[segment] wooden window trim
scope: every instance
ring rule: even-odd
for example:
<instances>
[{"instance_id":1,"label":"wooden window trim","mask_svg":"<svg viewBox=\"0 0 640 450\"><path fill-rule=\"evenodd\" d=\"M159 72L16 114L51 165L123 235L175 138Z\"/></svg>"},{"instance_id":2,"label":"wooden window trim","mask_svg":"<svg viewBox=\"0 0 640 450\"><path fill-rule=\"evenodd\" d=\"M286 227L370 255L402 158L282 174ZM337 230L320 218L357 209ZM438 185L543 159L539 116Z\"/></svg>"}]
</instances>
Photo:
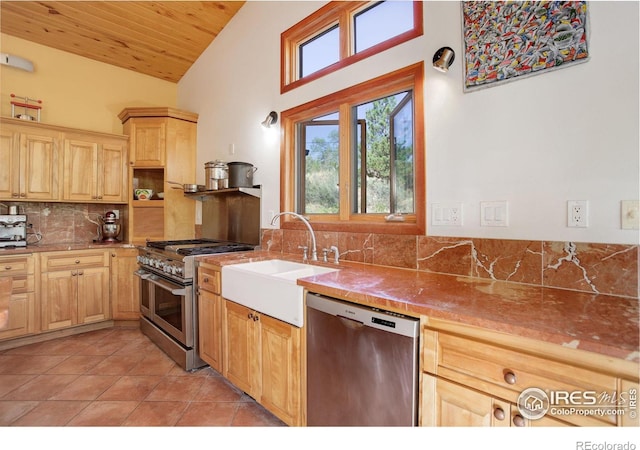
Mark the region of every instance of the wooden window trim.
<instances>
[{"instance_id":1,"label":"wooden window trim","mask_svg":"<svg viewBox=\"0 0 640 450\"><path fill-rule=\"evenodd\" d=\"M415 213L405 222L386 222L380 214L353 214L342 199L347 199L349 195L341 196L340 215L309 215L315 230L326 231L372 232L382 234L424 235L426 231L426 186L424 108L424 63L420 62L395 71L290 109L281 113L282 132L281 147L280 202L281 211L296 211L296 123L340 110L340 146L350 145L352 129L349 125L349 116L352 106L358 103L407 89L413 89L414 101L414 143L415 167L414 177ZM349 183L351 168L341 160L340 171L340 184ZM281 228L302 228L302 224L286 216L281 218Z\"/></svg>"},{"instance_id":2,"label":"wooden window trim","mask_svg":"<svg viewBox=\"0 0 640 450\"><path fill-rule=\"evenodd\" d=\"M423 2L414 0L413 5L414 24L412 29L357 53L353 53L353 40L352 19L355 14L376 2L366 1L332 1L281 34L281 93L284 93L376 54L422 35L423 31ZM339 61L302 78L298 78L298 50L299 46L314 36L322 33L336 24L340 26L340 57Z\"/></svg>"}]
</instances>

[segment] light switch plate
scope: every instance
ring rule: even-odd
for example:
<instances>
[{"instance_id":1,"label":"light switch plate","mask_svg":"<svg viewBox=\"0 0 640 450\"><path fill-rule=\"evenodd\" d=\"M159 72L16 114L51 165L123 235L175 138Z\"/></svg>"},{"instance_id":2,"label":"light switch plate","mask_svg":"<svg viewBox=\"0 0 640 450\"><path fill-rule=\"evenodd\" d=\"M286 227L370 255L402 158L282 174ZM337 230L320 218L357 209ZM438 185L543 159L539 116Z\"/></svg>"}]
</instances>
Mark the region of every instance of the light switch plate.
<instances>
[{"instance_id":1,"label":"light switch plate","mask_svg":"<svg viewBox=\"0 0 640 450\"><path fill-rule=\"evenodd\" d=\"M509 225L509 220L508 201L486 201L484 202L480 202L481 226L506 227Z\"/></svg>"},{"instance_id":2,"label":"light switch plate","mask_svg":"<svg viewBox=\"0 0 640 450\"><path fill-rule=\"evenodd\" d=\"M622 200L621 203L621 229L640 229L640 201L636 200Z\"/></svg>"}]
</instances>

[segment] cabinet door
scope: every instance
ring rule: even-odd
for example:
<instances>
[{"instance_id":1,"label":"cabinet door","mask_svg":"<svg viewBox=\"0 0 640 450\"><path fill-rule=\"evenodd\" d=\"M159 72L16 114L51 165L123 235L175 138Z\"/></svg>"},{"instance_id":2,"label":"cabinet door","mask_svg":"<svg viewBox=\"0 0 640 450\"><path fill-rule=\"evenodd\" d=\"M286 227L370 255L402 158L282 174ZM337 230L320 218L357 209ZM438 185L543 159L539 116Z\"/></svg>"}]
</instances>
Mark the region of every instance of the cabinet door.
<instances>
[{"instance_id":1,"label":"cabinet door","mask_svg":"<svg viewBox=\"0 0 640 450\"><path fill-rule=\"evenodd\" d=\"M20 198L24 198L32 200L59 200L58 177L58 139L52 136L40 135L26 133L21 135L20 142L20 168Z\"/></svg>"},{"instance_id":2,"label":"cabinet door","mask_svg":"<svg viewBox=\"0 0 640 450\"><path fill-rule=\"evenodd\" d=\"M100 201L109 203L120 202L127 202L128 190L126 156L126 147L124 144L108 143L103 143L98 156L98 181L97 194Z\"/></svg>"},{"instance_id":3,"label":"cabinet door","mask_svg":"<svg viewBox=\"0 0 640 450\"><path fill-rule=\"evenodd\" d=\"M237 387L250 395L255 397L259 389L256 379L259 375L258 355L260 354L259 341L255 331L258 327L254 324L254 320L257 316L255 312L241 305L228 301L224 301L224 326L225 330L223 375Z\"/></svg>"},{"instance_id":4,"label":"cabinet door","mask_svg":"<svg viewBox=\"0 0 640 450\"><path fill-rule=\"evenodd\" d=\"M66 139L65 144L63 162L64 183L63 192L63 200L84 201L89 202L97 200L97 170L98 144L94 142L77 140Z\"/></svg>"},{"instance_id":5,"label":"cabinet door","mask_svg":"<svg viewBox=\"0 0 640 450\"><path fill-rule=\"evenodd\" d=\"M166 123L167 119L161 118L138 118L130 120L130 163L137 167L156 167L163 166L165 162L166 130Z\"/></svg>"},{"instance_id":6,"label":"cabinet door","mask_svg":"<svg viewBox=\"0 0 640 450\"><path fill-rule=\"evenodd\" d=\"M109 269L105 267L99 268L77 269L77 298L78 324L88 323L106 320L110 318L109 299Z\"/></svg>"},{"instance_id":7,"label":"cabinet door","mask_svg":"<svg viewBox=\"0 0 640 450\"><path fill-rule=\"evenodd\" d=\"M7 304L5 309L0 300L0 340L27 335L35 332L35 318L34 313L35 301L35 297L34 293L19 294L9 295Z\"/></svg>"},{"instance_id":8,"label":"cabinet door","mask_svg":"<svg viewBox=\"0 0 640 450\"><path fill-rule=\"evenodd\" d=\"M222 301L220 296L207 291L199 289L198 298L199 343L199 353L201 358L211 366L215 371L222 372L222 320L221 316L222 312Z\"/></svg>"},{"instance_id":9,"label":"cabinet door","mask_svg":"<svg viewBox=\"0 0 640 450\"><path fill-rule=\"evenodd\" d=\"M262 377L260 403L288 424L294 426L301 425L301 349L300 345L301 337L301 329L265 315L260 315L261 369Z\"/></svg>"},{"instance_id":10,"label":"cabinet door","mask_svg":"<svg viewBox=\"0 0 640 450\"><path fill-rule=\"evenodd\" d=\"M112 316L114 320L137 320L140 316L140 312L139 291L136 277L132 274L137 268L137 261L138 249L116 249L111 252L111 271L110 275L111 285L111 294Z\"/></svg>"},{"instance_id":11,"label":"cabinet door","mask_svg":"<svg viewBox=\"0 0 640 450\"><path fill-rule=\"evenodd\" d=\"M19 170L19 135L11 130L3 127L0 130L0 200L7 200L19 197L19 178L18 174Z\"/></svg>"},{"instance_id":12,"label":"cabinet door","mask_svg":"<svg viewBox=\"0 0 640 450\"><path fill-rule=\"evenodd\" d=\"M51 272L42 274L41 278L42 326L43 331L71 326L77 324L77 271L65 270L66 271Z\"/></svg>"},{"instance_id":13,"label":"cabinet door","mask_svg":"<svg viewBox=\"0 0 640 450\"><path fill-rule=\"evenodd\" d=\"M441 379L436 379L434 384L435 388L435 392L423 392L425 398L431 397L435 403L435 422L432 426L455 426L460 427L483 426L490 426L492 421L492 400L490 396ZM430 375L425 375L425 377L430 377Z\"/></svg>"}]
</instances>

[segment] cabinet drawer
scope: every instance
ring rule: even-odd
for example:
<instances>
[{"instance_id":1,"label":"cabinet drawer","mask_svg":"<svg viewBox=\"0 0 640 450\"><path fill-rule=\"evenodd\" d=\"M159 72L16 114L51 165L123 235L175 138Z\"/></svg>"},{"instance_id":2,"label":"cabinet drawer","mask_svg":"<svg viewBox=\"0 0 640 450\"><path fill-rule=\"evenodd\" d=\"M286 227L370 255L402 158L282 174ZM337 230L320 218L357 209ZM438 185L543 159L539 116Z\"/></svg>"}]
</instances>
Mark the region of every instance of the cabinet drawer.
<instances>
[{"instance_id":1,"label":"cabinet drawer","mask_svg":"<svg viewBox=\"0 0 640 450\"><path fill-rule=\"evenodd\" d=\"M221 290L221 276L220 271L209 268L199 267L198 270L198 288L202 290L208 291L215 294L220 294Z\"/></svg>"},{"instance_id":2,"label":"cabinet drawer","mask_svg":"<svg viewBox=\"0 0 640 450\"><path fill-rule=\"evenodd\" d=\"M41 256L41 263L42 271L45 272L60 270L68 270L76 268L105 267L109 267L109 255L108 251L89 251L67 252L59 252L43 253Z\"/></svg>"},{"instance_id":3,"label":"cabinet drawer","mask_svg":"<svg viewBox=\"0 0 640 450\"><path fill-rule=\"evenodd\" d=\"M34 272L34 264L32 256L19 256L17 257L10 257L0 258L0 276L4 276L25 275Z\"/></svg>"},{"instance_id":4,"label":"cabinet drawer","mask_svg":"<svg viewBox=\"0 0 640 450\"><path fill-rule=\"evenodd\" d=\"M611 394L617 391L617 381L616 377L546 358L440 332L438 336L437 359L437 374L443 377L511 402L516 403L521 392L528 388L535 387L546 391L578 392L593 391L599 395L603 393ZM612 416L594 416L592 425L601 422L616 424L616 418Z\"/></svg>"}]
</instances>

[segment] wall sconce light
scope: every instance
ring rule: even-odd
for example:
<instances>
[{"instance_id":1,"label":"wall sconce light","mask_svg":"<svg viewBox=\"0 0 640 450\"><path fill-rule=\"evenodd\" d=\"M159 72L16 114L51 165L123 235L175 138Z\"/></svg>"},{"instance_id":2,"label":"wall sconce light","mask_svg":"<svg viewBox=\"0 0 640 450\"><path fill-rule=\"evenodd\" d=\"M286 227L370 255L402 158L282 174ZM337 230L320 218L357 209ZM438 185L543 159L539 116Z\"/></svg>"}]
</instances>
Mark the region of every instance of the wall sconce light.
<instances>
[{"instance_id":1,"label":"wall sconce light","mask_svg":"<svg viewBox=\"0 0 640 450\"><path fill-rule=\"evenodd\" d=\"M263 127L268 128L269 128L278 121L278 115L275 111L271 111L267 116L265 120L261 123Z\"/></svg>"},{"instance_id":2,"label":"wall sconce light","mask_svg":"<svg viewBox=\"0 0 640 450\"><path fill-rule=\"evenodd\" d=\"M437 70L446 73L451 65L454 61L455 57L455 52L449 47L442 47L434 54L433 59L433 67Z\"/></svg>"}]
</instances>

